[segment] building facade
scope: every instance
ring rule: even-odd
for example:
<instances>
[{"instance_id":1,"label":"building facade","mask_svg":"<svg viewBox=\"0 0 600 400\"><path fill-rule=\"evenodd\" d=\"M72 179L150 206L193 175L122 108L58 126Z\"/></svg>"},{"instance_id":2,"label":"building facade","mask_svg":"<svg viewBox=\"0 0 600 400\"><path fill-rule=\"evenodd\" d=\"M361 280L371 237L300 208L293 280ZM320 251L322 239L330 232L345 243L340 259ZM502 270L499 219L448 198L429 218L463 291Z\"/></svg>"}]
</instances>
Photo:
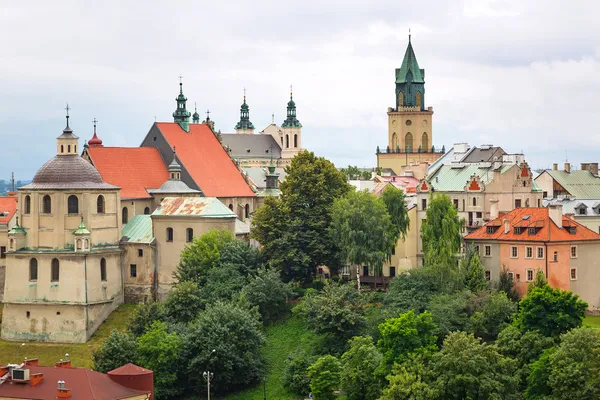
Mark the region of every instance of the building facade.
<instances>
[{"instance_id":1,"label":"building facade","mask_svg":"<svg viewBox=\"0 0 600 400\"><path fill-rule=\"evenodd\" d=\"M15 192L9 192L7 196L0 197L0 303L3 301L5 274L8 246L8 233L15 224L16 222L17 196Z\"/></svg>"}]
</instances>

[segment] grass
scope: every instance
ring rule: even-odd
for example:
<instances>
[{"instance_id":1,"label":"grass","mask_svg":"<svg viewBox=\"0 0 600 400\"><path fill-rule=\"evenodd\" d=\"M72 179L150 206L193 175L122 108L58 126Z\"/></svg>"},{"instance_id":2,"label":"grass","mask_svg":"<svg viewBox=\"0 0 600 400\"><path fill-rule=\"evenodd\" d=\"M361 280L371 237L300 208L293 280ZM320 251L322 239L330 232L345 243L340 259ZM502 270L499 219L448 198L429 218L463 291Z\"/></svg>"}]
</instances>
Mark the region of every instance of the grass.
<instances>
[{"instance_id":1,"label":"grass","mask_svg":"<svg viewBox=\"0 0 600 400\"><path fill-rule=\"evenodd\" d=\"M600 329L600 316L586 316L583 321L583 325L585 326L589 326L593 328Z\"/></svg>"},{"instance_id":2,"label":"grass","mask_svg":"<svg viewBox=\"0 0 600 400\"><path fill-rule=\"evenodd\" d=\"M68 353L74 367L93 368L92 355L93 351L108 337L113 329L124 330L133 312L137 306L129 304L122 304L105 320L87 343L83 344L67 344L32 342L25 342L25 346L20 348L21 343L17 342L11 342L0 340L0 365L21 362L25 357L30 358L38 358L40 365L47 366L52 366L61 359L65 359L65 354Z\"/></svg>"}]
</instances>

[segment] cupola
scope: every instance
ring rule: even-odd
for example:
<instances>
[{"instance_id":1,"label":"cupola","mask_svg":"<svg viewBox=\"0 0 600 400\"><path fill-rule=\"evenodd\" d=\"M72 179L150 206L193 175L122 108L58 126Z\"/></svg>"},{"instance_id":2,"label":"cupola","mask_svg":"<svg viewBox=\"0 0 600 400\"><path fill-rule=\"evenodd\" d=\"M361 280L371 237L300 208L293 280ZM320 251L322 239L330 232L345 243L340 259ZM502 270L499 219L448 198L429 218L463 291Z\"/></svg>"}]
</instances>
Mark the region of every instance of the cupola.
<instances>
[{"instance_id":1,"label":"cupola","mask_svg":"<svg viewBox=\"0 0 600 400\"><path fill-rule=\"evenodd\" d=\"M70 109L67 103L66 110L66 126L61 135L57 139L57 155L61 156L78 155L78 137L74 135L72 130L69 125L69 111Z\"/></svg>"},{"instance_id":2,"label":"cupola","mask_svg":"<svg viewBox=\"0 0 600 400\"><path fill-rule=\"evenodd\" d=\"M91 249L91 234L89 230L85 226L83 217L81 217L81 221L79 227L73 232L74 238L74 252L89 252Z\"/></svg>"}]
</instances>

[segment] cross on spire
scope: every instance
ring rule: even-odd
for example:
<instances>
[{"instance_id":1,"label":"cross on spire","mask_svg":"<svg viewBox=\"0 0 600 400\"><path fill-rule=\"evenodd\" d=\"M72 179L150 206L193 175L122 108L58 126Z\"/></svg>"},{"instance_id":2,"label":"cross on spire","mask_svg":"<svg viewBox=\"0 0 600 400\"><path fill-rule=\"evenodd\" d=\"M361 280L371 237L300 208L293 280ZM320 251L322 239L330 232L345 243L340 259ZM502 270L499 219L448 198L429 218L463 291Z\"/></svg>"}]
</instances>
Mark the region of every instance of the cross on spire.
<instances>
[{"instance_id":1,"label":"cross on spire","mask_svg":"<svg viewBox=\"0 0 600 400\"><path fill-rule=\"evenodd\" d=\"M67 129L69 126L69 112L71 108L69 106L67 102L65 109L66 111L66 117Z\"/></svg>"},{"instance_id":2,"label":"cross on spire","mask_svg":"<svg viewBox=\"0 0 600 400\"><path fill-rule=\"evenodd\" d=\"M96 126L97 122L98 122L96 118L94 117L93 121L91 122L93 122L94 130L94 134L96 134Z\"/></svg>"},{"instance_id":3,"label":"cross on spire","mask_svg":"<svg viewBox=\"0 0 600 400\"><path fill-rule=\"evenodd\" d=\"M290 83L290 98L292 98L293 93L292 86Z\"/></svg>"},{"instance_id":4,"label":"cross on spire","mask_svg":"<svg viewBox=\"0 0 600 400\"><path fill-rule=\"evenodd\" d=\"M411 30L409 27L409 36L408 34L409 38L409 44L411 41Z\"/></svg>"},{"instance_id":5,"label":"cross on spire","mask_svg":"<svg viewBox=\"0 0 600 400\"><path fill-rule=\"evenodd\" d=\"M210 111L211 110L207 109L206 114L206 120L209 121L210 119Z\"/></svg>"},{"instance_id":6,"label":"cross on spire","mask_svg":"<svg viewBox=\"0 0 600 400\"><path fill-rule=\"evenodd\" d=\"M274 125L274 113L272 113L272 122Z\"/></svg>"},{"instance_id":7,"label":"cross on spire","mask_svg":"<svg viewBox=\"0 0 600 400\"><path fill-rule=\"evenodd\" d=\"M244 95L244 104L246 101L246 90L245 86L243 91Z\"/></svg>"},{"instance_id":8,"label":"cross on spire","mask_svg":"<svg viewBox=\"0 0 600 400\"><path fill-rule=\"evenodd\" d=\"M179 77L180 83L180 94L184 93L182 91L182 79L183 77L180 73Z\"/></svg>"}]
</instances>

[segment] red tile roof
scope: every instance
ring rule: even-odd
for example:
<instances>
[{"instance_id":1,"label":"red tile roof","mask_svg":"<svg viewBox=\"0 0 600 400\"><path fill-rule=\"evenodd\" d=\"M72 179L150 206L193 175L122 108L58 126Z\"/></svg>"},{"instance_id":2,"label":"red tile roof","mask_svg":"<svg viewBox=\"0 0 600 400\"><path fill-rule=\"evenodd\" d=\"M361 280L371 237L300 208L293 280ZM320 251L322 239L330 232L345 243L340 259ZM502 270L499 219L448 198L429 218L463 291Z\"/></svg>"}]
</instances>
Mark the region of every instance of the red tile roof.
<instances>
[{"instance_id":1,"label":"red tile roof","mask_svg":"<svg viewBox=\"0 0 600 400\"><path fill-rule=\"evenodd\" d=\"M4 196L0 198L0 225L4 225L8 223L13 217L16 211L17 201L17 196Z\"/></svg>"},{"instance_id":2,"label":"red tile roof","mask_svg":"<svg viewBox=\"0 0 600 400\"><path fill-rule=\"evenodd\" d=\"M498 218L493 220L466 236L465 239L484 239L508 241L541 241L550 242L573 241L600 240L600 235L571 219L562 215L562 226L560 227L555 224L550 217L548 208L519 208L513 210ZM510 226L510 231L505 234L504 227L504 220L509 220ZM493 233L488 233L486 227L496 227ZM514 227L521 228L522 232L517 234ZM534 228L535 232L530 233L528 228ZM570 233L570 228L573 228L574 232Z\"/></svg>"},{"instance_id":3,"label":"red tile roof","mask_svg":"<svg viewBox=\"0 0 600 400\"><path fill-rule=\"evenodd\" d=\"M34 386L27 383L20 384L7 382L0 384L0 398L32 399L39 400L55 400L57 395L58 380L65 381L65 387L71 390L71 399L102 400L125 399L141 395L147 392L127 388L111 380L107 375L86 369L36 366L26 366L30 370L30 374L43 373L43 381Z\"/></svg>"},{"instance_id":4,"label":"red tile roof","mask_svg":"<svg viewBox=\"0 0 600 400\"><path fill-rule=\"evenodd\" d=\"M211 197L254 197L255 193L251 189L236 166L209 127L205 124L190 124L190 131L186 132L176 123L155 123L171 147L176 147L177 156L181 163L205 195Z\"/></svg>"},{"instance_id":5,"label":"red tile roof","mask_svg":"<svg viewBox=\"0 0 600 400\"><path fill-rule=\"evenodd\" d=\"M104 181L121 188L121 199L128 199L151 198L146 189L158 189L169 177L169 173L159 152L156 148L96 147L89 147L88 152L93 164L100 173Z\"/></svg>"}]
</instances>

